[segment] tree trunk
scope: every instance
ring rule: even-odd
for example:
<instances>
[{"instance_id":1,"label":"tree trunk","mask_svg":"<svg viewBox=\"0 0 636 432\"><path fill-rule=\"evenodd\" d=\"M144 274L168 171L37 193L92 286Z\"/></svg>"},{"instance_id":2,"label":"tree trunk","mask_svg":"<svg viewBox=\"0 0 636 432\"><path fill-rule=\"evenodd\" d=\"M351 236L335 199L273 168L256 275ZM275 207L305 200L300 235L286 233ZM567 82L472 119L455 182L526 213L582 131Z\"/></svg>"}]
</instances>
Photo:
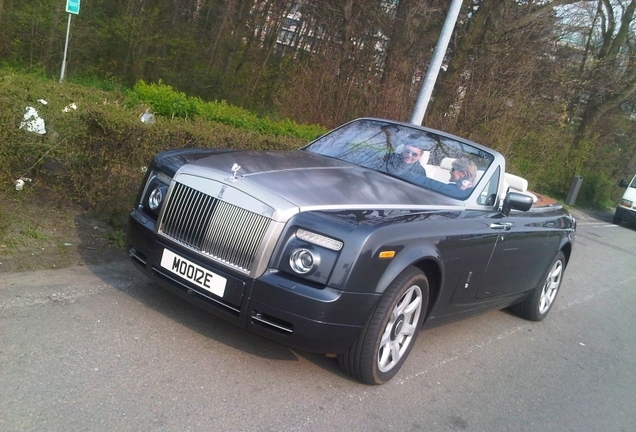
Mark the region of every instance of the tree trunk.
<instances>
[{"instance_id":1,"label":"tree trunk","mask_svg":"<svg viewBox=\"0 0 636 432\"><path fill-rule=\"evenodd\" d=\"M238 5L235 7L234 14L232 36L229 47L229 50L224 62L223 75L227 76L231 70L234 57L238 51L240 42L246 30L246 24L248 17L248 0L238 0Z\"/></svg>"},{"instance_id":2,"label":"tree trunk","mask_svg":"<svg viewBox=\"0 0 636 432\"><path fill-rule=\"evenodd\" d=\"M455 36L457 42L453 49L452 55L447 70L443 75L431 104L429 112L433 115L437 114L440 118L444 116L457 97L457 91L460 86L462 73L464 74L470 69L469 62L471 55L478 51L486 36L491 21L496 19L498 13L498 9L504 6L503 0L483 0L472 19L466 19L467 27L461 36ZM438 128L442 125L436 125Z\"/></svg>"},{"instance_id":3,"label":"tree trunk","mask_svg":"<svg viewBox=\"0 0 636 432\"><path fill-rule=\"evenodd\" d=\"M217 29L216 34L212 38L208 49L209 53L209 60L208 64L207 73L211 73L210 72L217 56L218 48L221 43L223 35L227 25L227 23L230 19L234 5L234 1L229 1L225 9Z\"/></svg>"}]
</instances>

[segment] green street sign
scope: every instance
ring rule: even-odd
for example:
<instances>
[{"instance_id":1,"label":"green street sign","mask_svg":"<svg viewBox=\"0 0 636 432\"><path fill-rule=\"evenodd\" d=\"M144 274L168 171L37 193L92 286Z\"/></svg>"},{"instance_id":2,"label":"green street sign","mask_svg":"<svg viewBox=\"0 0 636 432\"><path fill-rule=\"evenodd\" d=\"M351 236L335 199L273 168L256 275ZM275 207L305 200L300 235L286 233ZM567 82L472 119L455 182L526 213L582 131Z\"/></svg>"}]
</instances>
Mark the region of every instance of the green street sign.
<instances>
[{"instance_id":1,"label":"green street sign","mask_svg":"<svg viewBox=\"0 0 636 432\"><path fill-rule=\"evenodd\" d=\"M67 0L66 7L66 12L74 14L79 14L80 4L80 0Z\"/></svg>"}]
</instances>

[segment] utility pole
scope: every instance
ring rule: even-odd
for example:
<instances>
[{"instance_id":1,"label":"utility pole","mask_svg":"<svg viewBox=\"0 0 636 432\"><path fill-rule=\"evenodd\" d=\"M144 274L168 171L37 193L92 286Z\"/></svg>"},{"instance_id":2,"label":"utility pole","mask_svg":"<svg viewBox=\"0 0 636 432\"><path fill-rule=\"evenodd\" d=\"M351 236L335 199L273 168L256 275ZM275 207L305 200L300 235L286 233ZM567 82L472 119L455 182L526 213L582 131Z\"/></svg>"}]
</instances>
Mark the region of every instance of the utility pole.
<instances>
[{"instance_id":1,"label":"utility pole","mask_svg":"<svg viewBox=\"0 0 636 432\"><path fill-rule=\"evenodd\" d=\"M462 5L462 0L452 0L447 16L432 58L425 78L413 111L410 123L418 125L422 124L427 107L445 55Z\"/></svg>"}]
</instances>

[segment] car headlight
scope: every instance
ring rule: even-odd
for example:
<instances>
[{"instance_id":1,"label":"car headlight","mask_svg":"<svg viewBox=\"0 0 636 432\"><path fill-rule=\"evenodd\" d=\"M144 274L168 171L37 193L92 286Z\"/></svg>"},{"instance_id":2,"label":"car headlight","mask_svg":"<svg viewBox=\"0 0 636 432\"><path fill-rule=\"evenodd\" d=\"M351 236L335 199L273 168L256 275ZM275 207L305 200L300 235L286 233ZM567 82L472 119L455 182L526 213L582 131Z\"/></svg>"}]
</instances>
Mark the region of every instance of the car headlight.
<instances>
[{"instance_id":1,"label":"car headlight","mask_svg":"<svg viewBox=\"0 0 636 432\"><path fill-rule=\"evenodd\" d=\"M619 203L620 206L623 207L630 209L632 208L633 202L629 200L623 199L621 199Z\"/></svg>"},{"instance_id":2,"label":"car headlight","mask_svg":"<svg viewBox=\"0 0 636 432\"><path fill-rule=\"evenodd\" d=\"M162 204L167 192L167 186L156 186L151 192L148 199L148 205L150 209L154 211L158 211Z\"/></svg>"},{"instance_id":3,"label":"car headlight","mask_svg":"<svg viewBox=\"0 0 636 432\"><path fill-rule=\"evenodd\" d=\"M300 228L291 229L288 233L284 241L284 245L277 261L273 265L286 272L309 281L321 284L326 284L332 272L341 250L345 244L341 241L315 232Z\"/></svg>"},{"instance_id":4,"label":"car headlight","mask_svg":"<svg viewBox=\"0 0 636 432\"><path fill-rule=\"evenodd\" d=\"M158 216L165 201L171 180L169 176L161 172L152 172L149 176L145 186L143 196L140 204L151 213Z\"/></svg>"},{"instance_id":5,"label":"car headlight","mask_svg":"<svg viewBox=\"0 0 636 432\"><path fill-rule=\"evenodd\" d=\"M297 273L303 275L307 274L314 270L319 266L320 260L320 256L314 253L310 250L305 248L300 248L293 250L291 254L290 253L289 263L292 270Z\"/></svg>"},{"instance_id":6,"label":"car headlight","mask_svg":"<svg viewBox=\"0 0 636 432\"><path fill-rule=\"evenodd\" d=\"M319 234L309 231L302 229L297 229L296 236L300 239L316 245L324 247L331 250L338 251L342 249L343 245L341 241Z\"/></svg>"}]
</instances>

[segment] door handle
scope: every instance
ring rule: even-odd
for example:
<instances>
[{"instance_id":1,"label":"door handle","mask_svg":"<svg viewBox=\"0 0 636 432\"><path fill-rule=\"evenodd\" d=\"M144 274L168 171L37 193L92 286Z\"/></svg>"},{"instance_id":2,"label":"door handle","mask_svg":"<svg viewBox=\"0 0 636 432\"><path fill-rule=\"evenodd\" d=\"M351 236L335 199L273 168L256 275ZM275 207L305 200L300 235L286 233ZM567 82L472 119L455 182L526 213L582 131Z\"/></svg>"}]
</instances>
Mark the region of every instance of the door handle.
<instances>
[{"instance_id":1,"label":"door handle","mask_svg":"<svg viewBox=\"0 0 636 432\"><path fill-rule=\"evenodd\" d=\"M514 223L510 222L501 222L497 223L491 223L490 226L491 229L498 229L498 230L502 229L507 231L511 229L514 225Z\"/></svg>"}]
</instances>

